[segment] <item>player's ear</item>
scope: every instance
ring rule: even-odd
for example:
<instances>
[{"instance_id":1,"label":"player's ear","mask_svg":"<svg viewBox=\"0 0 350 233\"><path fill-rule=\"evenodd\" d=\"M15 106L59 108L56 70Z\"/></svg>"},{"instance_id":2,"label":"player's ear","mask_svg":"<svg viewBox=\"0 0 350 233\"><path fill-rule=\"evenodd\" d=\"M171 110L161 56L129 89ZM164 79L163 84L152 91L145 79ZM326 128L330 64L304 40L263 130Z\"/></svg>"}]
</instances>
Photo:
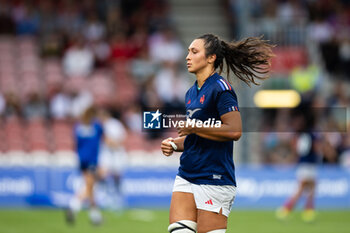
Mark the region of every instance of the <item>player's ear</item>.
<instances>
[{"instance_id":1,"label":"player's ear","mask_svg":"<svg viewBox=\"0 0 350 233\"><path fill-rule=\"evenodd\" d=\"M216 58L216 54L211 54L213 55L209 55L207 59L207 60L209 64L213 64L215 62Z\"/></svg>"}]
</instances>

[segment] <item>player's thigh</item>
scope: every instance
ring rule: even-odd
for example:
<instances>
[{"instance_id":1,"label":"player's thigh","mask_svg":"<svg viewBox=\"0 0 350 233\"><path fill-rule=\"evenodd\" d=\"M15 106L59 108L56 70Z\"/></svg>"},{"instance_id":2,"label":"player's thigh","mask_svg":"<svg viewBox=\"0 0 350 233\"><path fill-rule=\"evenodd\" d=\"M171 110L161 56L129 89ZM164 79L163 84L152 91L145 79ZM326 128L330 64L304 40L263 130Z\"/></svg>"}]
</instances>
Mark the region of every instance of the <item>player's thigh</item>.
<instances>
[{"instance_id":1,"label":"player's thigh","mask_svg":"<svg viewBox=\"0 0 350 233\"><path fill-rule=\"evenodd\" d=\"M214 230L221 229L226 229L227 227L227 218L226 216L221 213L223 212L218 213L204 210L198 209L197 220L197 231L198 233L202 233Z\"/></svg>"},{"instance_id":2,"label":"player's thigh","mask_svg":"<svg viewBox=\"0 0 350 233\"><path fill-rule=\"evenodd\" d=\"M86 187L89 191L90 190L93 188L95 181L95 175L92 171L88 170L86 171L84 171L83 174L86 185Z\"/></svg>"},{"instance_id":3,"label":"player's thigh","mask_svg":"<svg viewBox=\"0 0 350 233\"><path fill-rule=\"evenodd\" d=\"M316 181L311 179L309 180L304 181L304 189L309 192L314 192L316 182L314 182Z\"/></svg>"},{"instance_id":4,"label":"player's thigh","mask_svg":"<svg viewBox=\"0 0 350 233\"><path fill-rule=\"evenodd\" d=\"M191 220L196 222L197 218L197 211L195 202L194 197L192 193L180 192L173 192L171 200L169 215L169 220L170 224L181 220Z\"/></svg>"}]
</instances>

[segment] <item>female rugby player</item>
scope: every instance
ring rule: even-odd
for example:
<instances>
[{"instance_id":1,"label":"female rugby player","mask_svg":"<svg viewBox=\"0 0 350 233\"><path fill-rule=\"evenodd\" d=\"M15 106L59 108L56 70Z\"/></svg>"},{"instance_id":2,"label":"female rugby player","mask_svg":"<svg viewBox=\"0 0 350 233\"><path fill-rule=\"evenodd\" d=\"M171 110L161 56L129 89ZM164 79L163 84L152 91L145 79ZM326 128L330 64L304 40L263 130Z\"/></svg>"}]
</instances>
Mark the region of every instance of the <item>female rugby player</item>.
<instances>
[{"instance_id":1,"label":"female rugby player","mask_svg":"<svg viewBox=\"0 0 350 233\"><path fill-rule=\"evenodd\" d=\"M277 209L276 214L276 218L283 220L288 217L303 194L305 194L306 198L304 209L301 216L304 222L309 222L314 221L316 214L314 208L314 202L317 179L317 167L321 161L323 152L323 148L327 143L321 136L313 131L313 120L309 117L299 114L293 120L295 131L295 137L293 141L293 152L298 156L296 174L298 182L298 186L294 193L286 202L283 206Z\"/></svg>"},{"instance_id":2,"label":"female rugby player","mask_svg":"<svg viewBox=\"0 0 350 233\"><path fill-rule=\"evenodd\" d=\"M89 214L90 219L93 224L100 224L102 221L102 215L98 209L95 202L94 191L93 191L97 175L97 164L100 147L100 143L103 137L103 129L101 123L95 120L96 110L92 107L88 107L84 112L77 123L74 128L74 134L76 142L76 148L79 160L80 170L83 176L85 184L85 187L70 200L69 207L66 211L66 219L68 223L74 223L76 213L80 211L85 200L88 200L90 209Z\"/></svg>"},{"instance_id":3,"label":"female rugby player","mask_svg":"<svg viewBox=\"0 0 350 233\"><path fill-rule=\"evenodd\" d=\"M272 46L259 38L251 37L240 41L228 43L211 34L206 34L196 39L190 44L186 58L188 71L195 74L197 82L187 91L185 100L187 116L190 120L203 121L210 119L218 120L222 122L221 126L208 128L186 125L178 128L178 138L168 138L162 141L161 146L162 151L165 156L170 156L174 151L183 152L180 158L180 166L175 180L170 208L169 224L168 231L176 233L204 232L217 233L225 233L227 226L227 220L235 196L236 188L235 171L233 159L233 141L240 139L242 129L237 97L233 88L228 81L220 75L223 70L224 62L226 63L228 79L231 70L236 77L248 84L258 84L255 80L268 78L270 59L273 55L271 50Z\"/></svg>"}]
</instances>

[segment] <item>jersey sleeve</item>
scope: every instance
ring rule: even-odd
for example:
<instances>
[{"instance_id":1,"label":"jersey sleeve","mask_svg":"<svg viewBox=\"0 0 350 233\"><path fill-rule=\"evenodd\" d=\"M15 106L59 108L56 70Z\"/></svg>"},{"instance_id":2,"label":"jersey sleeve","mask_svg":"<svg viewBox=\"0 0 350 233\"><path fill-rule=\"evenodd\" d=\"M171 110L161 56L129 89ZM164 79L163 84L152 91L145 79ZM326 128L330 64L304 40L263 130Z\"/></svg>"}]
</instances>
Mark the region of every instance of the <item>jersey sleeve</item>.
<instances>
[{"instance_id":1,"label":"jersey sleeve","mask_svg":"<svg viewBox=\"0 0 350 233\"><path fill-rule=\"evenodd\" d=\"M98 133L101 138L105 133L103 127L99 121L97 124Z\"/></svg>"},{"instance_id":2,"label":"jersey sleeve","mask_svg":"<svg viewBox=\"0 0 350 233\"><path fill-rule=\"evenodd\" d=\"M219 93L217 101L217 111L218 111L220 116L221 116L226 113L234 111L239 111L237 97L233 91L231 91L227 90Z\"/></svg>"}]
</instances>

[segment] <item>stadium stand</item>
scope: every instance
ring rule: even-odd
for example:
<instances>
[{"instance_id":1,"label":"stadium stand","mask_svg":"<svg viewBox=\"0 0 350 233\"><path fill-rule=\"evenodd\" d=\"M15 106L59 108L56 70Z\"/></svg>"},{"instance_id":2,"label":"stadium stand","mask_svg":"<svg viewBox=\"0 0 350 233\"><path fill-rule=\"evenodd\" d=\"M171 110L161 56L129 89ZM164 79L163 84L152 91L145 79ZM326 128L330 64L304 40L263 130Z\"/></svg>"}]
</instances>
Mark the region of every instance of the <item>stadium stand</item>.
<instances>
[{"instance_id":1,"label":"stadium stand","mask_svg":"<svg viewBox=\"0 0 350 233\"><path fill-rule=\"evenodd\" d=\"M1 102L0 113L1 117L0 134L1 141L0 150L4 156L16 152L24 152L33 156L43 151L58 157L63 152L73 152L74 144L72 133L72 124L86 106L92 103L100 107L112 109L115 114L123 120L124 115L122 110L138 104L141 83L130 76L130 61L137 56L142 47L146 49L149 38L169 25L162 22L169 22L166 1L133 1L133 5L125 1L108 1L91 1L79 3L72 1L5 1L1 2L2 15L1 20L0 51L0 98ZM129 149L143 149L147 139L139 132L135 133L131 132L126 144ZM157 143L147 143L155 148ZM163 39L158 35L158 40ZM155 41L154 46L159 42Z\"/></svg>"},{"instance_id":2,"label":"stadium stand","mask_svg":"<svg viewBox=\"0 0 350 233\"><path fill-rule=\"evenodd\" d=\"M141 112L147 107L162 106L168 109L177 108L182 101L181 97L192 81L182 66L187 44L192 37L199 36L190 33L193 28L202 33L200 14L192 17L184 8L191 9L199 2L155 0L139 1L76 1L6 0L0 2L0 151L4 155L14 151L30 152L33 157L37 151L46 151L48 155L59 156L65 152L72 153L74 146L71 130L74 120L84 108L91 103L111 110L129 130L125 148L130 151L148 151L159 150L160 134L141 134ZM344 1L273 0L235 1L215 1L205 0L201 9L208 14L212 8L216 11L226 10L225 14L209 16L213 21L220 22L217 33L221 36L234 38L238 35L264 37L277 45L275 52L277 56L272 64L274 72L271 79L263 85L262 89L292 88L298 90L303 97L303 101L325 107L349 107L349 31L350 25L349 5ZM263 118L266 123L263 136L259 138L260 145L251 151L238 153L238 161L258 163L291 163L285 141L289 137L271 133L280 130L278 122L289 122L291 117L290 113L278 110L274 112L264 111ZM338 152L324 161L330 163L338 163L342 154L349 150L349 134L332 131L325 136L330 137L331 147ZM302 77L318 79L308 87L297 81ZM237 91L244 105L244 91Z\"/></svg>"},{"instance_id":3,"label":"stadium stand","mask_svg":"<svg viewBox=\"0 0 350 233\"><path fill-rule=\"evenodd\" d=\"M294 89L300 93L302 100L300 105L307 114L314 116L316 124L316 131L320 131L321 135L328 139L329 145L329 150L324 156L323 163L338 164L343 154L350 149L348 142L349 134L349 121L346 116L349 112L350 96L349 73L345 71L344 66L348 61L349 52L348 48L350 19L349 10L350 4L346 1L308 1L288 0L284 1L276 0L263 1L257 0L248 2L237 0L239 1L225 1L229 12L234 35L257 36L262 35L277 46L275 50L276 57L272 62L272 78L263 84L262 89ZM291 140L290 127L293 120L292 112L285 109L271 111L265 110L262 116L264 124L262 124L264 133L260 135L260 145L258 151L252 151L252 155L250 162L263 163L292 163L293 159L291 153L289 140ZM344 110L342 120L334 117L336 109Z\"/></svg>"}]
</instances>

